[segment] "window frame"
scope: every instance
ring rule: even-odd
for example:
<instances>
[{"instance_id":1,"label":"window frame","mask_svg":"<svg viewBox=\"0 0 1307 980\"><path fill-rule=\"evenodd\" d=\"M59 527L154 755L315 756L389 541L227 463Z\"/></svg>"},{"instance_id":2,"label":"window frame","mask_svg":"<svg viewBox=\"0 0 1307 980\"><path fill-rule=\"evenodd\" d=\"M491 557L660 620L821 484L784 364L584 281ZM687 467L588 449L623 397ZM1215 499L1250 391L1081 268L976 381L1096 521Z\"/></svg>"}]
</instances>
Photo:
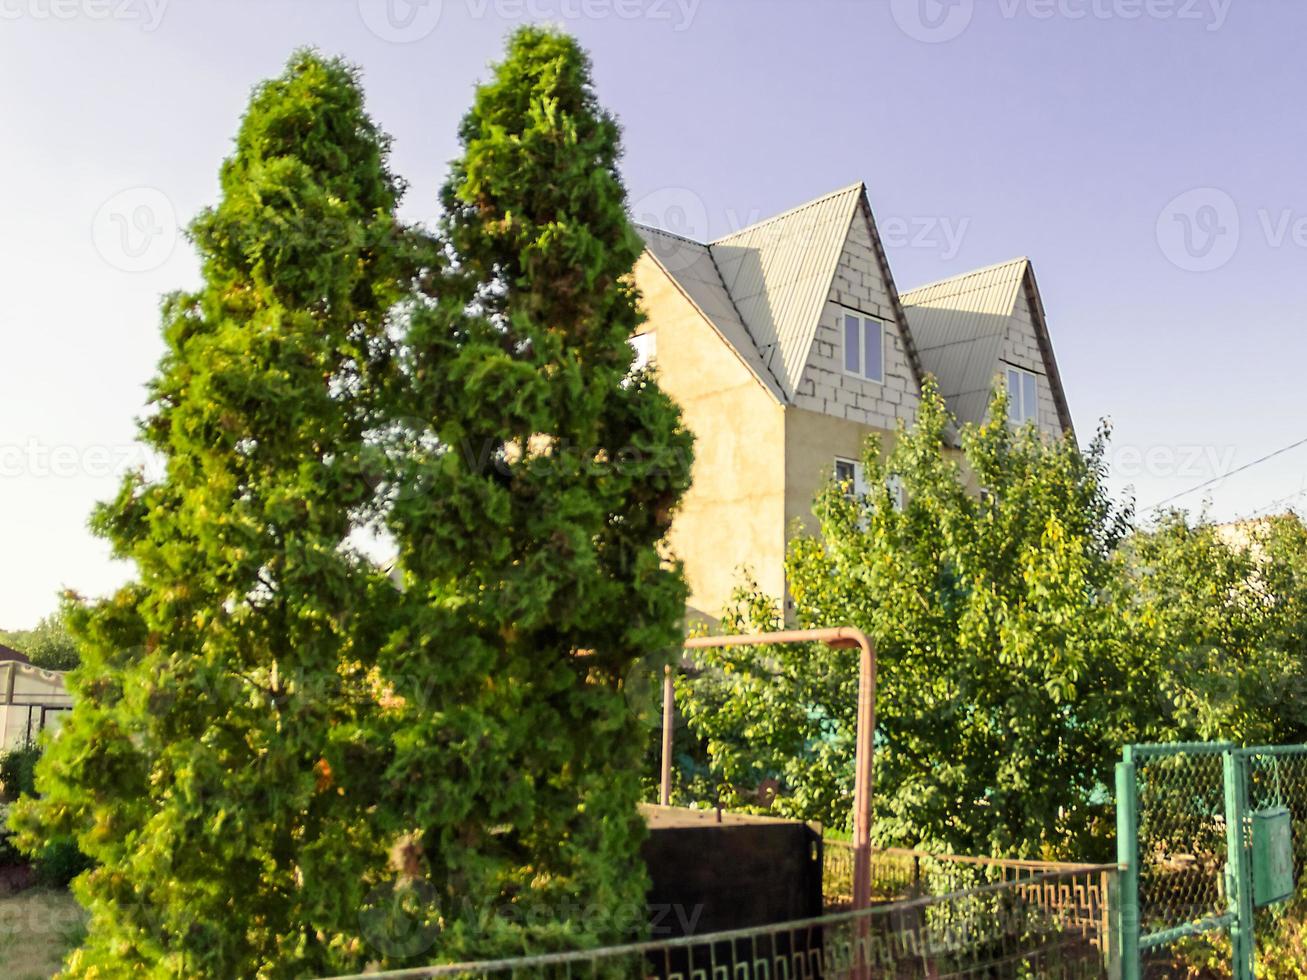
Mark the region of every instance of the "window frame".
<instances>
[{"instance_id":1,"label":"window frame","mask_svg":"<svg viewBox=\"0 0 1307 980\"><path fill-rule=\"evenodd\" d=\"M865 494L866 490L866 483L862 465L860 461L844 456L836 455L834 458L833 479L839 482L843 482L839 474L841 463L851 467L852 474L851 485L849 493L855 496Z\"/></svg>"},{"instance_id":2,"label":"window frame","mask_svg":"<svg viewBox=\"0 0 1307 980\"><path fill-rule=\"evenodd\" d=\"M1017 365L1005 363L1004 381L1008 397L1008 420L1010 424L1018 426L1031 423L1039 427L1039 374ZM1033 406L1026 406L1026 379L1030 379L1033 386ZM1013 418L1013 405L1018 408L1017 417ZM1015 389L1013 383L1014 375L1019 384Z\"/></svg>"},{"instance_id":3,"label":"window frame","mask_svg":"<svg viewBox=\"0 0 1307 980\"><path fill-rule=\"evenodd\" d=\"M850 457L835 455L832 477L836 482L842 482L839 473L841 464L851 467L852 473L851 487L847 495L851 497L862 497L868 495L870 489L866 479L865 471L861 462ZM886 485L890 493L893 509L901 513L906 508L907 500L906 492L901 477L893 473L887 478Z\"/></svg>"},{"instance_id":4,"label":"window frame","mask_svg":"<svg viewBox=\"0 0 1307 980\"><path fill-rule=\"evenodd\" d=\"M884 385L886 376L886 350L888 337L887 322L853 309L841 307L840 322L841 355L840 359L841 369L844 374L872 384ZM872 377L866 374L868 345L866 341L868 328L873 325L878 332L880 344L879 377ZM849 354L849 344L848 331L850 320L856 320L858 324L858 355L857 360L861 370L850 370L848 366Z\"/></svg>"}]
</instances>

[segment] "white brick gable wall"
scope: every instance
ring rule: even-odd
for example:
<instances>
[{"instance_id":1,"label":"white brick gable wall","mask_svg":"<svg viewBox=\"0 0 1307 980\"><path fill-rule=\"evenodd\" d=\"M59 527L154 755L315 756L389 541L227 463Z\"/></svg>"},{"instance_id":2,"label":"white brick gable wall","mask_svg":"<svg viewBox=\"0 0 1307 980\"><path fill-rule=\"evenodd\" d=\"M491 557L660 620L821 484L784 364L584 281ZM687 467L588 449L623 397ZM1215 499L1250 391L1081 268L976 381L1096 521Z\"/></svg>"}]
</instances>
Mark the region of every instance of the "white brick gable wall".
<instances>
[{"instance_id":1,"label":"white brick gable wall","mask_svg":"<svg viewBox=\"0 0 1307 980\"><path fill-rule=\"evenodd\" d=\"M1054 436L1060 435L1062 431L1057 408L1046 373L1045 366L1039 346L1026 291L1024 288L1019 291L1015 308L1009 320L1001 355L1001 369L1005 372L1007 365L1014 365L1035 374L1037 378L1039 430Z\"/></svg>"},{"instance_id":2,"label":"white brick gable wall","mask_svg":"<svg viewBox=\"0 0 1307 980\"><path fill-rule=\"evenodd\" d=\"M900 417L910 426L915 420L919 391L894 318L891 300L871 238L865 207L860 204L854 215L829 295L823 308L814 342L793 401L798 407L884 429L894 429ZM846 374L843 369L843 315L851 311L879 319L886 325L885 382L880 384Z\"/></svg>"}]
</instances>

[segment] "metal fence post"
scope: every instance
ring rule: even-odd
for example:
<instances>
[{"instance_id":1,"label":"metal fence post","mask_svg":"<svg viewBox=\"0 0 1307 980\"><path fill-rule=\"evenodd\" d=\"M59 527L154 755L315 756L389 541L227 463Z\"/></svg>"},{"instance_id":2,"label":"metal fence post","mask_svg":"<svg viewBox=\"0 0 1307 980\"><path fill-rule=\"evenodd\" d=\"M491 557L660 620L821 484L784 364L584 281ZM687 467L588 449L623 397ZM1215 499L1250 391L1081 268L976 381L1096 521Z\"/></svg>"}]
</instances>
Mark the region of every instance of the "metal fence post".
<instances>
[{"instance_id":1,"label":"metal fence post","mask_svg":"<svg viewBox=\"0 0 1307 980\"><path fill-rule=\"evenodd\" d=\"M1142 969L1139 946L1141 925L1139 904L1138 815L1138 791L1132 746L1126 746L1122 761L1116 765L1118 862L1121 868L1117 914L1121 971L1122 980L1140 980Z\"/></svg>"},{"instance_id":2,"label":"metal fence post","mask_svg":"<svg viewBox=\"0 0 1307 980\"><path fill-rule=\"evenodd\" d=\"M1231 926L1233 980L1253 980L1255 939L1254 931L1250 857L1245 842L1247 806L1246 760L1238 750L1227 750L1223 757L1227 835L1227 887L1233 920Z\"/></svg>"}]
</instances>

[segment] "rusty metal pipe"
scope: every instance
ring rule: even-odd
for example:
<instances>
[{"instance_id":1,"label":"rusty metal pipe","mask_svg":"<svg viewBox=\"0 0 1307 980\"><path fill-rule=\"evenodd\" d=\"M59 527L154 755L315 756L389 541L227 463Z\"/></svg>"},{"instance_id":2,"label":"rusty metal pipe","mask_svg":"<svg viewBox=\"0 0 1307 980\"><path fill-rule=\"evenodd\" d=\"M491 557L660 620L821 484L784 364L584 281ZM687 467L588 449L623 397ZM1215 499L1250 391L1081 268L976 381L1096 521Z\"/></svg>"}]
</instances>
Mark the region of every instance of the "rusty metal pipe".
<instances>
[{"instance_id":1,"label":"rusty metal pipe","mask_svg":"<svg viewBox=\"0 0 1307 980\"><path fill-rule=\"evenodd\" d=\"M872 769L874 745L876 662L874 647L866 634L853 626L820 629L776 631L769 633L688 638L684 645L685 649L697 649L816 642L835 648L859 647L861 651L857 713L853 834L854 866L853 909L864 909L870 906L871 867ZM671 722L668 710L671 675L669 667L664 682L664 705L662 751L662 802L666 806L670 799L671 743Z\"/></svg>"},{"instance_id":2,"label":"rusty metal pipe","mask_svg":"<svg viewBox=\"0 0 1307 980\"><path fill-rule=\"evenodd\" d=\"M673 674L671 666L667 665L664 672L663 695L660 802L664 806L670 805L671 791L671 767L673 743L674 711L675 711Z\"/></svg>"}]
</instances>

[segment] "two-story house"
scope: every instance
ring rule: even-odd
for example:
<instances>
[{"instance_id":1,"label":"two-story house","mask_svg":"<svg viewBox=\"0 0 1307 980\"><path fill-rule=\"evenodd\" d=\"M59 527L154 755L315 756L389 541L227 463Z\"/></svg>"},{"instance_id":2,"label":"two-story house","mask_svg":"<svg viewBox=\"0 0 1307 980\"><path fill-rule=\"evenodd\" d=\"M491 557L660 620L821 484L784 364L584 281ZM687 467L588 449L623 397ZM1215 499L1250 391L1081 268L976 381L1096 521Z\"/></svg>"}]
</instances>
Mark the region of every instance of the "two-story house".
<instances>
[{"instance_id":1,"label":"two-story house","mask_svg":"<svg viewBox=\"0 0 1307 980\"><path fill-rule=\"evenodd\" d=\"M746 567L767 594L785 595L784 554L794 526L811 523L812 498L832 473L860 482L859 457L868 435L889 442L900 419L913 424L925 372L937 373L944 393L962 421L973 418L970 386L987 391L1009 365L1025 398L1027 377L1033 378L1030 408L1050 431L1071 429L1034 279L1025 259L1012 274L953 279L899 298L863 183L842 189L710 243L695 242L651 227L638 227L648 247L635 268L648 319L632 342L642 357L656 362L662 387L680 403L686 425L697 435L693 483L670 531L670 546L684 564L691 590L689 616L713 621L722 611ZM930 350L922 346L917 319L924 322Z\"/></svg>"}]
</instances>

